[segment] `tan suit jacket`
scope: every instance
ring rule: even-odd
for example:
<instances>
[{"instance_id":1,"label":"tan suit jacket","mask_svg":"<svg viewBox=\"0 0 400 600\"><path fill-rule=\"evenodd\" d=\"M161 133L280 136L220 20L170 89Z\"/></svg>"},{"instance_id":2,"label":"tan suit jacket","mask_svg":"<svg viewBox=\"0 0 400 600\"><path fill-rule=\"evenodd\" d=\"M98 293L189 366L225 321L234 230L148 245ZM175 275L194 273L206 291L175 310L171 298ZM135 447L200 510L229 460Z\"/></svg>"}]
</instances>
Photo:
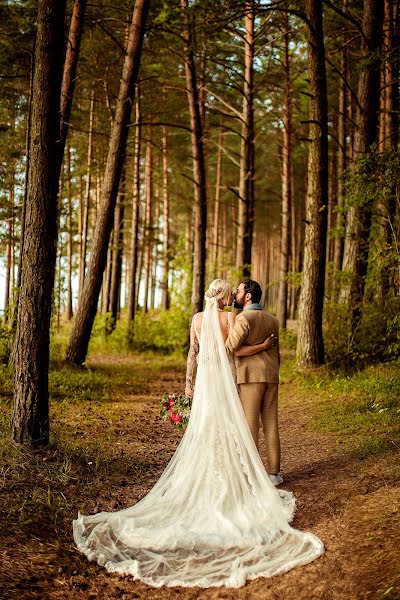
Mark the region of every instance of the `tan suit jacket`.
<instances>
[{"instance_id":1,"label":"tan suit jacket","mask_svg":"<svg viewBox=\"0 0 400 600\"><path fill-rule=\"evenodd\" d=\"M263 310L245 309L236 316L235 324L230 333L226 341L226 347L229 352L233 353L243 345L255 345L261 343L269 336L273 334L278 337L278 341L274 348L246 357L235 357L237 381L237 384L250 383L279 383L279 322L277 318Z\"/></svg>"}]
</instances>

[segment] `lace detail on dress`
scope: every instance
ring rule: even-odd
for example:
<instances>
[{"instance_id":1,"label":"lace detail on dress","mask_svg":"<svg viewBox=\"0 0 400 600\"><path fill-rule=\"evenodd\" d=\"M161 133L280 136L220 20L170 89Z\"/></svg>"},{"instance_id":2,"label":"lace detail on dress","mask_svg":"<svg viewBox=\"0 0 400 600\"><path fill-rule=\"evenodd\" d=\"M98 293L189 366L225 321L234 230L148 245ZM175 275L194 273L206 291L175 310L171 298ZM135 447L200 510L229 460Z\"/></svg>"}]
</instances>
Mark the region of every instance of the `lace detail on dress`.
<instances>
[{"instance_id":1,"label":"lace detail on dress","mask_svg":"<svg viewBox=\"0 0 400 600\"><path fill-rule=\"evenodd\" d=\"M199 352L199 335L196 327L197 319L197 314L195 314L192 320L190 331L190 345L187 358L186 381L186 387L193 390L194 386L195 373L195 369L197 365Z\"/></svg>"}]
</instances>

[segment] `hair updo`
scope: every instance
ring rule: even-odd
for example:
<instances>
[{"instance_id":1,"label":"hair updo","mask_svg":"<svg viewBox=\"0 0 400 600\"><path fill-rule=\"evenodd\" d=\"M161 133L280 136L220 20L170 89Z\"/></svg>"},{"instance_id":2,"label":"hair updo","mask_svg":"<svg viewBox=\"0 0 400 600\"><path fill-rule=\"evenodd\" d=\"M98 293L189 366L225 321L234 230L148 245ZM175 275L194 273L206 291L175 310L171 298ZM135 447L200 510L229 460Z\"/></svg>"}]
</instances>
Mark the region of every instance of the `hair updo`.
<instances>
[{"instance_id":1,"label":"hair updo","mask_svg":"<svg viewBox=\"0 0 400 600\"><path fill-rule=\"evenodd\" d=\"M229 282L222 279L214 279L210 284L208 289L205 294L205 298L215 298L217 301L220 300L222 301L224 305L228 305L230 303L232 292L232 288Z\"/></svg>"}]
</instances>

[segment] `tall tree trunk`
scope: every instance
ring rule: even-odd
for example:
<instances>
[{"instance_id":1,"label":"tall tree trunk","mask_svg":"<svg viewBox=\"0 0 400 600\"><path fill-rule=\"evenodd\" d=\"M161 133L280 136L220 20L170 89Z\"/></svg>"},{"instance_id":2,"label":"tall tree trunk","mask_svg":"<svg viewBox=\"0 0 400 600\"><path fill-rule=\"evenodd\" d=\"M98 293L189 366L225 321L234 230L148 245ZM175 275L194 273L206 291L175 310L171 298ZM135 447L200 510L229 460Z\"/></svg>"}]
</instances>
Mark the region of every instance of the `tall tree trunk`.
<instances>
[{"instance_id":1,"label":"tall tree trunk","mask_svg":"<svg viewBox=\"0 0 400 600\"><path fill-rule=\"evenodd\" d=\"M13 250L13 236L14 214L14 184L15 168L13 164L10 170L10 174L9 204L10 210L7 219L7 231L6 254L6 271L4 295L4 322L8 322L10 315L10 309L12 309L12 301L10 301L13 294L13 287L11 283L12 258Z\"/></svg>"},{"instance_id":2,"label":"tall tree trunk","mask_svg":"<svg viewBox=\"0 0 400 600\"><path fill-rule=\"evenodd\" d=\"M110 295L111 285L112 265L113 255L112 244L110 243L109 247L107 252L106 265L103 278L103 286L102 309L102 314L105 315L109 312L110 308ZM113 240L113 236L111 233L111 237Z\"/></svg>"},{"instance_id":3,"label":"tall tree trunk","mask_svg":"<svg viewBox=\"0 0 400 600\"><path fill-rule=\"evenodd\" d=\"M279 288L277 314L281 328L286 330L287 312L287 305L288 287L287 276L289 268L290 236L291 188L291 92L290 73L289 50L289 25L287 13L285 14L284 33L284 65L285 79L284 102L283 125L282 176L282 202L281 206L282 214L279 271Z\"/></svg>"},{"instance_id":4,"label":"tall tree trunk","mask_svg":"<svg viewBox=\"0 0 400 600\"><path fill-rule=\"evenodd\" d=\"M206 190L206 179L203 143L203 131L201 123L199 96L197 86L190 18L188 10L188 0L181 0L181 5L183 20L183 32L186 85L190 118L193 164L194 192L194 215L195 219L194 228L193 282L191 303L193 313L201 311L203 307L203 299L205 283L206 248L207 209Z\"/></svg>"},{"instance_id":5,"label":"tall tree trunk","mask_svg":"<svg viewBox=\"0 0 400 600\"><path fill-rule=\"evenodd\" d=\"M218 277L218 264L220 240L220 219L221 209L220 205L221 189L222 165L222 157L224 138L223 122L221 117L217 157L216 173L215 194L214 214L213 231L213 243L212 266L214 273L214 277Z\"/></svg>"},{"instance_id":6,"label":"tall tree trunk","mask_svg":"<svg viewBox=\"0 0 400 600\"><path fill-rule=\"evenodd\" d=\"M55 270L57 234L57 199L60 169L59 155L60 149L60 120L59 113L63 58L63 39L65 4L62 0L40 0L38 10L33 89L28 198L23 249L21 286L15 347L14 376L14 404L12 426L12 437L17 443L30 442L37 444L47 444L49 435L48 391L49 338L51 307Z\"/></svg>"},{"instance_id":7,"label":"tall tree trunk","mask_svg":"<svg viewBox=\"0 0 400 600\"><path fill-rule=\"evenodd\" d=\"M379 51L382 24L381 19L381 0L364 0L363 21L362 26L364 35L362 69L359 76L357 93L358 101L356 120L357 126L354 139L354 160L353 169L360 169L357 159L370 151L371 145L377 140L377 120L379 96L376 92L379 87L379 70L376 59L376 55ZM353 332L357 326L361 313L361 307L364 291L368 261L369 245L369 239L372 211L372 203L368 198L361 204L358 199L356 204L350 207L348 212L344 253L343 268L351 277L350 284L342 287L341 294L341 299L347 301L349 306ZM354 189L353 195L357 198L361 195Z\"/></svg>"},{"instance_id":8,"label":"tall tree trunk","mask_svg":"<svg viewBox=\"0 0 400 600\"><path fill-rule=\"evenodd\" d=\"M122 267L123 239L125 196L125 177L123 172L121 178L120 191L118 195L115 211L114 226L113 252L112 254L111 277L110 306L111 320L107 332L111 333L115 328L119 310L119 303L121 283Z\"/></svg>"},{"instance_id":9,"label":"tall tree trunk","mask_svg":"<svg viewBox=\"0 0 400 600\"><path fill-rule=\"evenodd\" d=\"M82 245L81 254L81 259L79 277L79 296L83 289L85 276L88 234L90 205L91 185L92 157L93 151L93 132L94 110L94 106L95 94L93 89L91 95L89 119L89 133L88 140L87 163L86 182L84 202L82 228L81 241Z\"/></svg>"},{"instance_id":10,"label":"tall tree trunk","mask_svg":"<svg viewBox=\"0 0 400 600\"><path fill-rule=\"evenodd\" d=\"M34 54L30 54L30 83L29 92L27 124L25 139L25 146L26 162L25 173L24 192L20 215L21 228L17 276L15 302L12 315L11 329L14 337L17 324L17 316L19 304L19 298L21 283L23 247L25 236L26 212L28 193L28 178L30 162L30 150L31 128L31 123L33 99L34 58ZM9 362L14 363L15 355L15 344L13 344L13 351Z\"/></svg>"},{"instance_id":11,"label":"tall tree trunk","mask_svg":"<svg viewBox=\"0 0 400 600\"><path fill-rule=\"evenodd\" d=\"M150 139L146 145L145 183L146 185L146 205L145 212L144 235L144 301L143 306L144 312L148 312L149 302L150 276L152 248L152 211L153 197L152 174L152 147Z\"/></svg>"},{"instance_id":12,"label":"tall tree trunk","mask_svg":"<svg viewBox=\"0 0 400 600\"><path fill-rule=\"evenodd\" d=\"M327 262L332 262L334 257L334 237L333 233L336 226L335 215L336 217L337 200L338 190L337 167L337 160L338 150L336 141L332 139L330 146L328 171L329 169L328 182L328 202L327 243L326 258ZM332 115L333 130L337 131L338 120L336 114Z\"/></svg>"},{"instance_id":13,"label":"tall tree trunk","mask_svg":"<svg viewBox=\"0 0 400 600\"><path fill-rule=\"evenodd\" d=\"M67 256L67 295L66 318L70 321L73 315L72 296L72 270L73 248L72 214L72 201L71 178L70 148L68 145L66 156L67 182Z\"/></svg>"},{"instance_id":14,"label":"tall tree trunk","mask_svg":"<svg viewBox=\"0 0 400 600\"><path fill-rule=\"evenodd\" d=\"M336 220L336 234L334 242L334 263L336 272L340 271L342 267L344 243L344 237L343 233L344 223L344 217L343 213L344 203L344 182L345 172L347 165L347 151L346 147L347 143L347 93L345 80L348 76L347 60L348 54L348 50L345 46L341 51L341 72L342 76L340 80L338 126L338 146L337 179L337 197ZM343 0L343 9L347 11L347 0ZM346 33L343 36L343 43L346 43Z\"/></svg>"},{"instance_id":15,"label":"tall tree trunk","mask_svg":"<svg viewBox=\"0 0 400 600\"><path fill-rule=\"evenodd\" d=\"M127 334L128 344L132 344L133 340L133 335L132 326L135 316L137 304L137 285L138 257L138 240L139 228L140 206L140 171L141 149L141 129L140 90L138 85L137 87L136 114L135 151L134 158L132 192L133 201L132 206L132 219L130 243L130 282L127 312Z\"/></svg>"},{"instance_id":16,"label":"tall tree trunk","mask_svg":"<svg viewBox=\"0 0 400 600\"><path fill-rule=\"evenodd\" d=\"M399 61L398 55L399 49L399 26L398 3L390 0L384 0L384 36L383 40L384 62L381 67L384 85L382 91L382 110L380 114L380 151L394 151L398 148L399 106L399 94L397 76ZM380 232L381 255L379 259L379 272L378 289L379 297L384 301L388 294L390 287L390 266L385 258L393 252L391 246L393 242L393 227L396 215L396 181L386 182L390 187L390 192L384 202L378 201L378 213Z\"/></svg>"},{"instance_id":17,"label":"tall tree trunk","mask_svg":"<svg viewBox=\"0 0 400 600\"><path fill-rule=\"evenodd\" d=\"M152 247L151 274L151 282L150 289L151 293L150 298L150 308L153 310L155 307L155 299L157 284L157 272L158 258L159 226L160 204L160 199L159 186L156 180L155 191L155 206L152 233L152 238L153 242Z\"/></svg>"},{"instance_id":18,"label":"tall tree trunk","mask_svg":"<svg viewBox=\"0 0 400 600\"><path fill-rule=\"evenodd\" d=\"M163 243L162 258L163 262L162 275L162 296L161 305L166 311L169 307L169 288L168 284L169 274L169 220L170 218L168 180L168 162L167 133L165 125L163 129L162 145L163 151Z\"/></svg>"},{"instance_id":19,"label":"tall tree trunk","mask_svg":"<svg viewBox=\"0 0 400 600\"><path fill-rule=\"evenodd\" d=\"M291 175L291 196L292 200L291 207L291 243L290 247L291 253L291 274L297 273L297 265L296 261L298 246L300 242L298 234L299 209L296 206L294 188L294 179L293 166L292 164ZM297 306L298 287L293 280L290 287L291 293L290 292L289 314L289 318L293 320L296 314Z\"/></svg>"},{"instance_id":20,"label":"tall tree trunk","mask_svg":"<svg viewBox=\"0 0 400 600\"><path fill-rule=\"evenodd\" d=\"M308 48L308 66L311 94L309 107L310 117L307 196L306 201L306 226L302 288L300 297L299 320L299 331L297 347L297 359L302 366L313 367L324 363L324 348L322 330L322 322L325 270L328 189L328 149L327 94L323 24L322 0L306 0L306 13L309 23L306 29Z\"/></svg>"},{"instance_id":21,"label":"tall tree trunk","mask_svg":"<svg viewBox=\"0 0 400 600\"><path fill-rule=\"evenodd\" d=\"M255 17L254 0L246 1L244 56L244 77L242 130L239 193L238 216L238 229L236 253L236 268L242 271L244 277L250 277L254 218L254 109L253 105L254 97L254 87L253 83L254 75L254 21Z\"/></svg>"},{"instance_id":22,"label":"tall tree trunk","mask_svg":"<svg viewBox=\"0 0 400 600\"><path fill-rule=\"evenodd\" d=\"M96 312L113 221L113 216L122 168L124 155L128 133L128 127L134 94L134 88L139 68L145 27L149 4L149 0L136 0L129 32L129 36L120 88L112 130L103 184L101 205L96 226L89 269L84 285L70 340L66 354L67 361L81 365L85 360L92 328Z\"/></svg>"}]
</instances>

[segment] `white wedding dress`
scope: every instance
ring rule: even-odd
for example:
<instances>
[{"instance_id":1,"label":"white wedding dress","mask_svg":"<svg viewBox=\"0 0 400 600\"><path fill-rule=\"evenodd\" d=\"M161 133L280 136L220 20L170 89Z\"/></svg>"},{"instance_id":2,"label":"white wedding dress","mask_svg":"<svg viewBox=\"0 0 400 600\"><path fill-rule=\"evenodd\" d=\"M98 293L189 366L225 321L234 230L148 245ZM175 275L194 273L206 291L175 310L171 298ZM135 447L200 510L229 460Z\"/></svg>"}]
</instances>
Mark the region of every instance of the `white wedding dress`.
<instances>
[{"instance_id":1,"label":"white wedding dress","mask_svg":"<svg viewBox=\"0 0 400 600\"><path fill-rule=\"evenodd\" d=\"M227 356L219 322L216 301L208 298L203 317L196 383L190 420L186 431L174 455L157 483L144 498L132 507L113 513L105 512L89 516L79 515L73 523L75 544L90 560L94 560L111 572L127 574L152 586L241 587L248 580L276 575L297 566L306 564L324 553L323 543L312 533L298 531L289 525L294 511L294 496L289 492L277 492L265 470L245 419Z\"/></svg>"}]
</instances>

